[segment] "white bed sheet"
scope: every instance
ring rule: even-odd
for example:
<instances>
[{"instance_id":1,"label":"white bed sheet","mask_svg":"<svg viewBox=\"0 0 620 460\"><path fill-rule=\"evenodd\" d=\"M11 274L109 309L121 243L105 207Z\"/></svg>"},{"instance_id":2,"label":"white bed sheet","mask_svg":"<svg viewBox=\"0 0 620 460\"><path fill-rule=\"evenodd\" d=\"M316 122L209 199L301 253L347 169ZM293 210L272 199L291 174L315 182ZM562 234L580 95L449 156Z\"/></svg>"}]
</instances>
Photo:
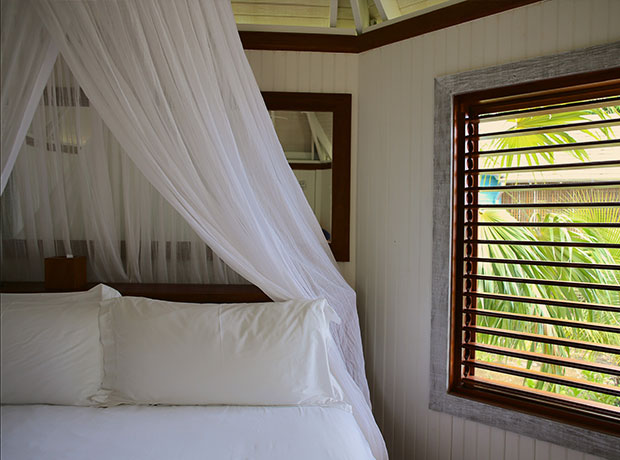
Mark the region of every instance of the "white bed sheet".
<instances>
[{"instance_id":1,"label":"white bed sheet","mask_svg":"<svg viewBox=\"0 0 620 460\"><path fill-rule=\"evenodd\" d=\"M61 459L65 460L82 459L139 459L281 460L370 460L375 458L351 413L336 407L295 407L179 406L120 406L108 408L33 405L29 406L5 406L1 407L1 460Z\"/></svg>"}]
</instances>

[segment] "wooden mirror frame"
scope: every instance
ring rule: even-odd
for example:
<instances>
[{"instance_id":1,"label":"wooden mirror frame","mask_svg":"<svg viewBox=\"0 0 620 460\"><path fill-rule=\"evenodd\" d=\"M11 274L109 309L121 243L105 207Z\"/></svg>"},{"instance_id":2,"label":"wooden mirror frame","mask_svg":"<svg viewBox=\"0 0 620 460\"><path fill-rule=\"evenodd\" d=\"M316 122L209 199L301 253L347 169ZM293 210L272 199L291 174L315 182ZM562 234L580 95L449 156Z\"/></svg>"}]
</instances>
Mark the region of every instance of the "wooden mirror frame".
<instances>
[{"instance_id":1,"label":"wooden mirror frame","mask_svg":"<svg viewBox=\"0 0 620 460\"><path fill-rule=\"evenodd\" d=\"M350 261L350 209L351 165L351 109L352 99L351 94L279 92L261 92L268 110L331 112L333 114L332 165L332 222L330 246L336 260L342 262Z\"/></svg>"}]
</instances>

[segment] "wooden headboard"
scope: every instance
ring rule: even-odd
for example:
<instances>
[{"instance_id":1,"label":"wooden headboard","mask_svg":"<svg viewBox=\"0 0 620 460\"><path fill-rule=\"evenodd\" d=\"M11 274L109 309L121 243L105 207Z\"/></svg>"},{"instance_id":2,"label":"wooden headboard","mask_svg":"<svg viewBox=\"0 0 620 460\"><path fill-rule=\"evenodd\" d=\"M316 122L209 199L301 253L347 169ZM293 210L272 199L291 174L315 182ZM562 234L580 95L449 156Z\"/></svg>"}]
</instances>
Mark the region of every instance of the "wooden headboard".
<instances>
[{"instance_id":1,"label":"wooden headboard","mask_svg":"<svg viewBox=\"0 0 620 460\"><path fill-rule=\"evenodd\" d=\"M136 296L162 300L197 303L237 303L266 302L272 300L255 285L232 285L212 284L208 285L196 284L162 284L104 283L117 290L124 296ZM0 292L13 293L62 292L45 290L44 283L24 282L16 283L1 283ZM88 290L98 283L88 283L80 290Z\"/></svg>"}]
</instances>

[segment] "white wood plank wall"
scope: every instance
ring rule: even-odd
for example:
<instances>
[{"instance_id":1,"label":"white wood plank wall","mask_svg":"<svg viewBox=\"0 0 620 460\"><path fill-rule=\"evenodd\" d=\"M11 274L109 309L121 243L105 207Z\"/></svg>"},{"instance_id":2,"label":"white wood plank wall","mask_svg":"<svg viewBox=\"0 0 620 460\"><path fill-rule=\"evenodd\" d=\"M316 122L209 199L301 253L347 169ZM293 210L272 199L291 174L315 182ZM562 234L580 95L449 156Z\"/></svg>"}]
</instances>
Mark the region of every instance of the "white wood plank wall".
<instances>
[{"instance_id":1,"label":"white wood plank wall","mask_svg":"<svg viewBox=\"0 0 620 460\"><path fill-rule=\"evenodd\" d=\"M435 77L620 40L620 0L549 0L428 34L355 56L345 54L248 51L247 55L262 90L279 91L348 92L353 94L353 143L352 262L341 266L346 278L356 286L369 379L375 415L385 437L392 460L596 460L592 456L459 418L430 411L428 407L430 341L433 145L433 94Z\"/></svg>"},{"instance_id":2,"label":"white wood plank wall","mask_svg":"<svg viewBox=\"0 0 620 460\"><path fill-rule=\"evenodd\" d=\"M352 93L352 132L351 171L351 232L350 261L339 263L341 271L351 286L355 287L356 257L356 226L357 152L358 84L359 72L358 68L359 56L350 54L270 51L247 50L246 54L253 70L259 86L262 91L312 92L321 93Z\"/></svg>"},{"instance_id":3,"label":"white wood plank wall","mask_svg":"<svg viewBox=\"0 0 620 460\"><path fill-rule=\"evenodd\" d=\"M549 0L421 36L362 54L360 59L357 224L357 268L356 283L374 410L393 460L427 459L506 460L589 460L593 457L561 447L429 410L428 406L431 294L434 77L620 40L620 0Z\"/></svg>"}]
</instances>

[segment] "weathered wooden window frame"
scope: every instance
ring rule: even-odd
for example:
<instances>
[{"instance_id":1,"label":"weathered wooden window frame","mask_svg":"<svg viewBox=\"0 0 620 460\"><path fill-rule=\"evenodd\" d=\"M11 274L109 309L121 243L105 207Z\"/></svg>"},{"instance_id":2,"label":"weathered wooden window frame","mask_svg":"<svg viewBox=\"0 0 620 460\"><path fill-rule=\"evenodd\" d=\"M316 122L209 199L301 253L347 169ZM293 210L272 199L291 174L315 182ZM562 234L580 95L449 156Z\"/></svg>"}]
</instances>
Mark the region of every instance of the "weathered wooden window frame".
<instances>
[{"instance_id":1,"label":"weathered wooden window frame","mask_svg":"<svg viewBox=\"0 0 620 460\"><path fill-rule=\"evenodd\" d=\"M620 443L620 438L594 431L476 401L449 393L450 334L451 286L452 223L453 205L452 195L453 173L453 157L455 145L453 102L455 95L492 88L609 69L620 66L620 42L581 50L442 77L435 78L435 124L433 209L433 246L430 387L429 408L434 410L447 413L588 453L609 457L617 454Z\"/></svg>"}]
</instances>

